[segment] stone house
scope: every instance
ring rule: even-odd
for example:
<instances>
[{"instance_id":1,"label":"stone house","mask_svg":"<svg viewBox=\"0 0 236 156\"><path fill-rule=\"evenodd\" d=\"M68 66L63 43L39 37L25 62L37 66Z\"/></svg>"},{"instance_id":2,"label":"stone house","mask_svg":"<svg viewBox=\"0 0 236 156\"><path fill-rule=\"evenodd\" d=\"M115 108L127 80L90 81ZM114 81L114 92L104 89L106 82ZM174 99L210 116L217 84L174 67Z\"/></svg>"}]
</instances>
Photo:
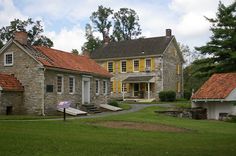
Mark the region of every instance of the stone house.
<instances>
[{"instance_id":1,"label":"stone house","mask_svg":"<svg viewBox=\"0 0 236 156\"><path fill-rule=\"evenodd\" d=\"M178 46L175 36L173 36L170 29L166 29L166 34L165 36L149 38L143 38L132 40L117 42L105 42L104 46L96 50L90 54L90 57L98 63L109 71L113 76L111 79L111 97L115 98L119 98L121 97L125 98L148 99L158 99L158 92L163 91L171 90L177 92L177 97L181 97L183 93L183 64L184 62L182 54Z\"/></svg>"},{"instance_id":2,"label":"stone house","mask_svg":"<svg viewBox=\"0 0 236 156\"><path fill-rule=\"evenodd\" d=\"M14 39L10 40L0 51L0 92L1 97L0 102L0 114L37 114L44 115L56 113L56 107L59 102L67 100L72 102L72 107L81 107L88 104L98 106L105 103L106 105L110 92L109 88L111 75L93 60L85 56L78 55L54 49L41 46L32 46L27 43L27 33L23 32L17 32Z\"/></svg>"},{"instance_id":3,"label":"stone house","mask_svg":"<svg viewBox=\"0 0 236 156\"><path fill-rule=\"evenodd\" d=\"M207 110L207 118L210 119L214 119L218 120L222 117L229 115L229 114L236 115L236 73L220 73L218 74L213 74L197 91L191 98L192 102L192 107L194 108L199 107L206 108Z\"/></svg>"}]
</instances>

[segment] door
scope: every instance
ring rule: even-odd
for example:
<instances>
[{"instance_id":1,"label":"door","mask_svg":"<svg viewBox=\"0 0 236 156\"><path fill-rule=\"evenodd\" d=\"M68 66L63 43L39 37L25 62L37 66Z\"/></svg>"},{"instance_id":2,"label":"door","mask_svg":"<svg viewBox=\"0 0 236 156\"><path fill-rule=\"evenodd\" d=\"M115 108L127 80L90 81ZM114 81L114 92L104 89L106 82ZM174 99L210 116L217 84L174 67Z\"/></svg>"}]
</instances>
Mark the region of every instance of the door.
<instances>
[{"instance_id":1,"label":"door","mask_svg":"<svg viewBox=\"0 0 236 156\"><path fill-rule=\"evenodd\" d=\"M82 104L89 104L90 102L90 78L83 78L82 81Z\"/></svg>"},{"instance_id":2,"label":"door","mask_svg":"<svg viewBox=\"0 0 236 156\"><path fill-rule=\"evenodd\" d=\"M139 85L140 84L136 83L133 85L134 89L134 96L137 97L139 96Z\"/></svg>"}]
</instances>

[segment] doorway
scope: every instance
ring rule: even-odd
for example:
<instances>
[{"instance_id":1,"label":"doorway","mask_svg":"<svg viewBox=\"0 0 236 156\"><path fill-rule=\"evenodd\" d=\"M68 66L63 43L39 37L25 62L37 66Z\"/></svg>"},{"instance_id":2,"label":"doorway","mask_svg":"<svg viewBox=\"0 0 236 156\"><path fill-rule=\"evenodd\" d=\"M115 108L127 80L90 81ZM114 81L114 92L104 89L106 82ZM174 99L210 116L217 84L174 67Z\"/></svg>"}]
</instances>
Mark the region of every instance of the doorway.
<instances>
[{"instance_id":1,"label":"doorway","mask_svg":"<svg viewBox=\"0 0 236 156\"><path fill-rule=\"evenodd\" d=\"M90 78L83 78L82 81L82 104L90 104Z\"/></svg>"},{"instance_id":2,"label":"doorway","mask_svg":"<svg viewBox=\"0 0 236 156\"><path fill-rule=\"evenodd\" d=\"M140 87L138 83L134 83L133 87L134 91L133 89L134 93L134 96L137 97L139 96L139 89Z\"/></svg>"},{"instance_id":3,"label":"doorway","mask_svg":"<svg viewBox=\"0 0 236 156\"><path fill-rule=\"evenodd\" d=\"M12 115L12 111L13 109L12 108L14 107L10 106L7 106L6 109L6 115Z\"/></svg>"}]
</instances>

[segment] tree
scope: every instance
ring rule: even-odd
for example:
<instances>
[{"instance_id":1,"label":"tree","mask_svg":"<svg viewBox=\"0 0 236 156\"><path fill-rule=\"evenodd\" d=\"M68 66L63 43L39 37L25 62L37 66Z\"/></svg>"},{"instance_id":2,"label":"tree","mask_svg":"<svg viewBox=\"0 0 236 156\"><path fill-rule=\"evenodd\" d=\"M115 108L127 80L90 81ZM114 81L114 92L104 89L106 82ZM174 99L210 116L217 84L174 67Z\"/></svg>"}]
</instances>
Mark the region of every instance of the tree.
<instances>
[{"instance_id":1,"label":"tree","mask_svg":"<svg viewBox=\"0 0 236 156\"><path fill-rule=\"evenodd\" d=\"M183 45L185 44L178 43L181 53L182 52L185 62L185 66L189 66L190 64L196 60L202 59L203 58L203 54L202 56L198 51L192 50L190 49L188 45Z\"/></svg>"},{"instance_id":2,"label":"tree","mask_svg":"<svg viewBox=\"0 0 236 156\"><path fill-rule=\"evenodd\" d=\"M28 42L32 45L38 45L42 46L51 47L53 46L53 42L50 39L43 35L41 35L43 32L44 31L40 21L34 21L30 18L26 19L28 20L23 21L19 19L15 19L12 21L11 21L9 26L2 27L0 30L0 38L3 43L8 41L12 38L13 38L15 32L18 31L26 31L28 34Z\"/></svg>"},{"instance_id":3,"label":"tree","mask_svg":"<svg viewBox=\"0 0 236 156\"><path fill-rule=\"evenodd\" d=\"M0 50L4 45L0 39Z\"/></svg>"},{"instance_id":4,"label":"tree","mask_svg":"<svg viewBox=\"0 0 236 156\"><path fill-rule=\"evenodd\" d=\"M90 18L92 22L95 27L95 28L98 32L102 33L103 41L107 35L108 36L110 29L112 25L111 20L110 22L109 17L113 14L113 10L111 8L107 8L102 6L98 6L98 10L92 13L92 16L91 14Z\"/></svg>"},{"instance_id":5,"label":"tree","mask_svg":"<svg viewBox=\"0 0 236 156\"><path fill-rule=\"evenodd\" d=\"M72 51L70 51L74 54L79 55L79 51L76 49L72 49Z\"/></svg>"},{"instance_id":6,"label":"tree","mask_svg":"<svg viewBox=\"0 0 236 156\"><path fill-rule=\"evenodd\" d=\"M102 41L97 37L94 37L92 28L90 24L86 24L86 28L85 29L86 33L85 36L87 40L87 42L85 42L81 49L83 51L87 51L91 52L98 48L102 45Z\"/></svg>"},{"instance_id":7,"label":"tree","mask_svg":"<svg viewBox=\"0 0 236 156\"><path fill-rule=\"evenodd\" d=\"M141 31L140 26L138 22L139 22L139 18L136 12L132 9L124 8L120 8L120 10L114 14L114 18L113 16L114 22L113 34L112 36L113 40L117 41L126 40L130 40L134 38L135 38L141 34Z\"/></svg>"},{"instance_id":8,"label":"tree","mask_svg":"<svg viewBox=\"0 0 236 156\"><path fill-rule=\"evenodd\" d=\"M203 72L207 73L208 75L216 72L229 72L236 71L235 65L236 63L236 9L236 2L234 2L230 5L226 7L225 5L220 2L218 7L218 11L216 14L216 18L208 18L206 17L207 20L212 23L210 30L212 32L211 41L207 42L205 46L199 47L195 48L202 53L200 54L207 54L212 56L208 58L203 60L197 63L204 65L200 70Z\"/></svg>"}]
</instances>

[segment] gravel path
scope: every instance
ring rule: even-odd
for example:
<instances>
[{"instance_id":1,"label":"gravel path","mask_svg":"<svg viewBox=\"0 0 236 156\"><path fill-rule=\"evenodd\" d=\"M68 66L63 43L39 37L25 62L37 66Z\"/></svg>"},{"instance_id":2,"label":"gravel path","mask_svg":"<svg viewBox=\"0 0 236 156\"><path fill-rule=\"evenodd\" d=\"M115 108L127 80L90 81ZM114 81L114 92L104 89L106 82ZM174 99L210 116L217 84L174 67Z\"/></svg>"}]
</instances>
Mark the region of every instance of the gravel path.
<instances>
[{"instance_id":1,"label":"gravel path","mask_svg":"<svg viewBox=\"0 0 236 156\"><path fill-rule=\"evenodd\" d=\"M108 116L115 115L125 114L129 113L136 112L147 107L155 106L166 107L173 107L173 105L171 104L129 104L131 105L131 109L127 110L120 111L116 112L104 112L96 114L90 114L85 116L69 117L65 119L68 120L84 118L95 118ZM37 119L21 120L0 120L1 121L22 121L20 122L25 121L42 121L59 120L64 120L61 118L56 118L52 119Z\"/></svg>"}]
</instances>

